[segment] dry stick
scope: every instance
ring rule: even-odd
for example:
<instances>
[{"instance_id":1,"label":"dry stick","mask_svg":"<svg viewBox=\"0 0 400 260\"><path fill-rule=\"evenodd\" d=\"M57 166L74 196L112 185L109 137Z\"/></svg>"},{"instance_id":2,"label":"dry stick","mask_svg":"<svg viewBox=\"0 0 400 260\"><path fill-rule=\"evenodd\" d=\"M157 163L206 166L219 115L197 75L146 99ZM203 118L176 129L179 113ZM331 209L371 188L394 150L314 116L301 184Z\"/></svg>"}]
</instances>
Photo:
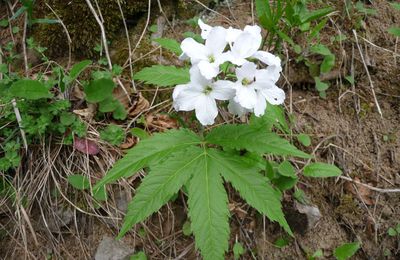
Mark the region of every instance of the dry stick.
<instances>
[{"instance_id":1,"label":"dry stick","mask_svg":"<svg viewBox=\"0 0 400 260\"><path fill-rule=\"evenodd\" d=\"M117 2L123 23L126 36L127 40L129 56L128 59L129 60L130 76L133 89L136 94L137 91L136 86L133 78L133 74L132 55L132 51L130 39L128 30L127 26L123 12L120 2L120 0L117 0Z\"/></svg>"},{"instance_id":2,"label":"dry stick","mask_svg":"<svg viewBox=\"0 0 400 260\"><path fill-rule=\"evenodd\" d=\"M69 68L71 64L72 56L72 46L71 48L72 41L69 33L65 25L61 19L53 9L48 3L45 3L46 5L51 11L55 16L60 23L64 30L67 37L68 43L68 49L69 47L68 54L68 61L67 68Z\"/></svg>"},{"instance_id":3,"label":"dry stick","mask_svg":"<svg viewBox=\"0 0 400 260\"><path fill-rule=\"evenodd\" d=\"M93 6L90 0L85 0L94 17L100 28L101 32L101 36L104 47L104 49L107 60L109 67L110 70L112 70L112 64L108 48L106 35L104 26ZM123 90L124 92L127 96L130 101L130 95L118 77L117 79L118 83Z\"/></svg>"},{"instance_id":4,"label":"dry stick","mask_svg":"<svg viewBox=\"0 0 400 260\"><path fill-rule=\"evenodd\" d=\"M18 106L17 108L16 98L12 99L12 104L14 111L15 116L19 126L21 135L23 142L26 153L28 150L28 145L27 143L25 131L23 130L22 123L22 118ZM27 18L27 14L25 14L24 27L22 43L23 49L24 58L25 70L25 75L28 76L28 65L27 58L25 41L26 41ZM0 55L0 59L2 58L1 53ZM2 60L0 60L0 64L2 63Z\"/></svg>"},{"instance_id":5,"label":"dry stick","mask_svg":"<svg viewBox=\"0 0 400 260\"><path fill-rule=\"evenodd\" d=\"M376 96L373 83L367 66L359 44L357 34L355 30L352 30L355 37L356 43L357 46L363 63L365 69L370 83L371 91L373 95L374 101L377 107L378 112L383 120L383 117L381 109Z\"/></svg>"},{"instance_id":6,"label":"dry stick","mask_svg":"<svg viewBox=\"0 0 400 260\"><path fill-rule=\"evenodd\" d=\"M339 178L344 180L352 182L362 186L367 187L367 188L377 192L384 193L396 193L400 192L400 188L386 189L379 188L375 187L369 185L353 179L349 177L343 176L339 176Z\"/></svg>"},{"instance_id":7,"label":"dry stick","mask_svg":"<svg viewBox=\"0 0 400 260\"><path fill-rule=\"evenodd\" d=\"M151 0L148 1L148 5L147 16L145 26L138 40L132 53L132 57L141 42L143 38L146 33L146 31L150 21L151 7ZM128 61L127 59L123 67L125 67Z\"/></svg>"}]
</instances>

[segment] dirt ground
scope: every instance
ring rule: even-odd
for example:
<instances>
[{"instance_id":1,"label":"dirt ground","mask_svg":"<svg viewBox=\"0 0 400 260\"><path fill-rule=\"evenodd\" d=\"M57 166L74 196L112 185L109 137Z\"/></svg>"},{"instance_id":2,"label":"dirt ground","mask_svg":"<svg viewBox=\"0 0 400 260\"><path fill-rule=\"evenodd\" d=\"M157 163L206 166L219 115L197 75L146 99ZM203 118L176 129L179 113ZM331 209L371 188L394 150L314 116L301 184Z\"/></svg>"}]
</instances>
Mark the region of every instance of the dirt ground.
<instances>
[{"instance_id":1,"label":"dirt ground","mask_svg":"<svg viewBox=\"0 0 400 260\"><path fill-rule=\"evenodd\" d=\"M323 249L325 259L334 259L332 255L334 249L341 244L356 241L362 242L361 248L352 259L400 259L400 238L388 237L387 230L400 222L400 193L389 191L400 186L400 59L397 50L398 40L386 33L387 28L395 24L400 25L400 17L390 6L388 1L378 0L371 5L379 14L365 18L362 28L357 30L357 42L353 33L352 20L346 15L342 2L331 1L331 6L336 6L339 11L332 16L320 36L335 53L339 65L334 69L326 99L320 99L304 64L296 64L295 59L284 59L284 75L280 82L287 95L285 106L295 117L294 131L306 133L312 137L312 145L307 149L316 155L317 161L334 163L342 169L345 178L318 180L302 177L299 186L309 199L309 203L320 210L322 217L310 230L306 228L307 223L299 213L293 212L294 201L290 193L285 196L286 214L296 235L285 247L279 248L274 245L275 240L286 236L278 226L269 222L247 206L228 186L231 211L231 247L226 259L233 259L232 245L239 240L247 250L241 259L306 259L318 249ZM107 207L99 210L90 209L88 199L70 193L72 203L67 203L63 197L40 199L47 202L41 205L35 204L29 208L26 216L13 216L0 212L2 226L11 228L14 220L19 219L18 225L23 225L22 231L0 234L0 256L4 259L60 259L92 259L103 236L114 237L121 225L120 212L130 195L129 185L136 181L132 179L112 187L111 201ZM150 259L200 259L194 248L193 237L184 235L182 229L186 221L186 203L181 193L176 200L164 207L123 239L123 243L136 250L143 250ZM251 1L237 0L221 4L211 11L204 9L200 12L208 23L228 25L226 16L239 28L251 23L254 16ZM103 158L89 159L95 175L102 175L118 156L118 152L112 152ZM190 29L188 25L175 20L173 30L166 28L165 35L177 35ZM348 40L331 45L327 39L340 33L347 36ZM50 233L44 217L55 220L56 231ZM80 156L70 156L68 150L59 152L60 157L74 160ZM66 214L65 207L72 216L65 225L59 222ZM343 79L353 72L355 81L354 86ZM105 161L102 171L97 169L101 159ZM45 206L57 205L57 210L49 211ZM164 58L161 63L169 63L170 57ZM158 52L152 55L154 60L160 57ZM52 188L51 180L43 187ZM300 169L305 164L294 161ZM350 179L367 185L354 184ZM61 209L59 214L50 213Z\"/></svg>"}]
</instances>

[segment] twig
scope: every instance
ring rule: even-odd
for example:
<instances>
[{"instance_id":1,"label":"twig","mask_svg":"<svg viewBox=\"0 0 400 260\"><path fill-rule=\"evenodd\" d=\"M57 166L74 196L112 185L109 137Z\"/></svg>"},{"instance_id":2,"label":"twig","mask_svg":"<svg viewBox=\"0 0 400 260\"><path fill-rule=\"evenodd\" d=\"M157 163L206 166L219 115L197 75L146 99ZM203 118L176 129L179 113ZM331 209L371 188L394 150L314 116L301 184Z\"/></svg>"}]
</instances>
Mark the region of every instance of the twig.
<instances>
[{"instance_id":1,"label":"twig","mask_svg":"<svg viewBox=\"0 0 400 260\"><path fill-rule=\"evenodd\" d=\"M352 30L355 37L356 43L365 69L370 83L371 91L373 95L374 101L377 107L378 112L380 115L382 120L383 118L383 117L381 109L376 96L372 79L371 77L367 66L359 44L357 34L355 30Z\"/></svg>"},{"instance_id":2,"label":"twig","mask_svg":"<svg viewBox=\"0 0 400 260\"><path fill-rule=\"evenodd\" d=\"M382 193L396 193L400 192L400 188L388 189L384 189L371 186L367 184L365 184L359 181L353 179L349 177L343 176L339 176L339 178L344 180L352 182L362 186L367 187L367 188L372 190L375 191Z\"/></svg>"},{"instance_id":3,"label":"twig","mask_svg":"<svg viewBox=\"0 0 400 260\"><path fill-rule=\"evenodd\" d=\"M112 70L112 64L109 52L107 41L106 34L105 30L104 25L100 19L100 18L93 6L90 0L85 0L87 4L99 26L101 31L101 36L104 47L104 49L108 64L110 70ZM117 81L122 89L123 89L124 92L128 97L130 101L130 95L122 83L118 78Z\"/></svg>"},{"instance_id":4,"label":"twig","mask_svg":"<svg viewBox=\"0 0 400 260\"><path fill-rule=\"evenodd\" d=\"M24 147L26 152L28 151L28 145L27 143L25 131L23 130L22 123L22 118L19 110L17 106L16 100L15 98L11 100L14 112L17 122L19 126L20 131L23 142ZM27 20L27 14L25 14L24 28L23 35L22 43L23 49L24 58L25 70L25 74L27 77L28 73L28 66L26 50L26 46L25 42L26 38ZM2 56L3 54L0 45L0 64L2 64ZM2 79L4 75L0 74L0 79ZM12 13L12 8L11 11Z\"/></svg>"},{"instance_id":5,"label":"twig","mask_svg":"<svg viewBox=\"0 0 400 260\"><path fill-rule=\"evenodd\" d=\"M61 19L53 9L48 3L45 3L46 5L51 11L55 16L60 23L64 30L67 37L68 43L68 49L69 47L68 54L68 61L67 68L69 68L71 64L72 56L72 46L71 48L72 41L69 33L66 26L65 25Z\"/></svg>"},{"instance_id":6,"label":"twig","mask_svg":"<svg viewBox=\"0 0 400 260\"><path fill-rule=\"evenodd\" d=\"M128 29L126 24L125 19L121 5L120 0L117 0L117 2L121 16L123 23L126 36L127 40L129 56L128 58L129 60L130 75L132 86L132 87L135 93L137 92L136 86L133 78L133 74L132 57L132 49L129 34Z\"/></svg>"}]
</instances>

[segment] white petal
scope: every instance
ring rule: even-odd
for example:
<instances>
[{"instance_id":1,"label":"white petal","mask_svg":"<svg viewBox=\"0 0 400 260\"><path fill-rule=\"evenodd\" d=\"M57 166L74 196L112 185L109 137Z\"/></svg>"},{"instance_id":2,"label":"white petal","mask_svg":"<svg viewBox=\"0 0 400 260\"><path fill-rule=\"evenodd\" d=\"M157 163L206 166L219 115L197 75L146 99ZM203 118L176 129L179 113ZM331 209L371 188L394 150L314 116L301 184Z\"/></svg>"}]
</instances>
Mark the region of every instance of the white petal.
<instances>
[{"instance_id":1,"label":"white petal","mask_svg":"<svg viewBox=\"0 0 400 260\"><path fill-rule=\"evenodd\" d=\"M195 65L193 66L192 66L189 72L190 72L190 83L193 85L201 86L203 87L207 85L211 84L211 80L207 79L202 75L198 66L199 65Z\"/></svg>"},{"instance_id":2,"label":"white petal","mask_svg":"<svg viewBox=\"0 0 400 260\"><path fill-rule=\"evenodd\" d=\"M208 59L208 51L206 47L204 45L197 42L192 38L187 38L183 40L181 44L181 48L183 52L186 55L191 58L191 62L195 64L196 63L197 63L201 60Z\"/></svg>"},{"instance_id":3,"label":"white petal","mask_svg":"<svg viewBox=\"0 0 400 260\"><path fill-rule=\"evenodd\" d=\"M234 83L230 81L224 80L220 80L214 83L213 84L213 90L210 94L214 99L221 100L228 100L232 98L235 94L236 90L233 87Z\"/></svg>"},{"instance_id":4,"label":"white petal","mask_svg":"<svg viewBox=\"0 0 400 260\"><path fill-rule=\"evenodd\" d=\"M254 37L258 38L262 38L261 32L261 28L257 25L249 26L251 25L246 25L243 31L246 32L247 32L251 33Z\"/></svg>"},{"instance_id":5,"label":"white petal","mask_svg":"<svg viewBox=\"0 0 400 260\"><path fill-rule=\"evenodd\" d=\"M282 71L282 67L278 66L275 66L271 65L273 66L268 66L266 69L271 76L271 78L275 84L278 80L279 80L281 71Z\"/></svg>"},{"instance_id":6,"label":"white petal","mask_svg":"<svg viewBox=\"0 0 400 260\"><path fill-rule=\"evenodd\" d=\"M276 66L279 68L281 68L281 59L277 56L265 51L256 51L258 52L254 53L253 57L270 66Z\"/></svg>"},{"instance_id":7,"label":"white petal","mask_svg":"<svg viewBox=\"0 0 400 260\"><path fill-rule=\"evenodd\" d=\"M226 40L226 31L227 30L222 27L218 26L213 28L208 35L205 45L209 51L211 53L215 56L219 55L223 52L225 48L227 43Z\"/></svg>"},{"instance_id":8,"label":"white petal","mask_svg":"<svg viewBox=\"0 0 400 260\"><path fill-rule=\"evenodd\" d=\"M238 115L239 117L246 113L252 111L243 107L238 103L231 99L228 105L228 111L233 114Z\"/></svg>"},{"instance_id":9,"label":"white petal","mask_svg":"<svg viewBox=\"0 0 400 260\"><path fill-rule=\"evenodd\" d=\"M175 110L180 111L190 111L194 109L197 101L202 95L204 95L202 91L192 86L188 86L185 88L180 90L178 94L174 100L174 106Z\"/></svg>"},{"instance_id":10,"label":"white petal","mask_svg":"<svg viewBox=\"0 0 400 260\"><path fill-rule=\"evenodd\" d=\"M260 90L262 94L270 104L274 105L278 105L283 103L285 98L285 92L281 89L275 86L273 87Z\"/></svg>"},{"instance_id":11,"label":"white petal","mask_svg":"<svg viewBox=\"0 0 400 260\"><path fill-rule=\"evenodd\" d=\"M240 59L245 59L250 57L254 55L260 46L262 40L261 38L259 39L248 32L242 32L236 40L232 47L232 53L235 58L239 60Z\"/></svg>"},{"instance_id":12,"label":"white petal","mask_svg":"<svg viewBox=\"0 0 400 260\"><path fill-rule=\"evenodd\" d=\"M176 85L173 91L173 95L172 96L174 100L175 100L181 91L187 87L189 87L188 84L183 84L181 85Z\"/></svg>"},{"instance_id":13,"label":"white petal","mask_svg":"<svg viewBox=\"0 0 400 260\"><path fill-rule=\"evenodd\" d=\"M201 19L198 19L198 24L202 31L201 34L201 36L203 39L207 39L208 36L210 31L211 31L213 27L209 25L204 23Z\"/></svg>"},{"instance_id":14,"label":"white petal","mask_svg":"<svg viewBox=\"0 0 400 260\"><path fill-rule=\"evenodd\" d=\"M195 110L197 119L199 120L202 125L211 125L215 122L214 121L218 114L218 109L216 103L216 101L209 95L203 95L198 98L198 99L196 103L196 107Z\"/></svg>"},{"instance_id":15,"label":"white petal","mask_svg":"<svg viewBox=\"0 0 400 260\"><path fill-rule=\"evenodd\" d=\"M236 91L236 95L233 99L245 108L249 109L253 109L257 101L257 96L255 90L251 85L247 86L243 86L239 83L237 83L235 87Z\"/></svg>"},{"instance_id":16,"label":"white petal","mask_svg":"<svg viewBox=\"0 0 400 260\"><path fill-rule=\"evenodd\" d=\"M262 116L265 112L266 107L267 105L265 97L258 91L257 92L257 101L255 106L254 107L254 113L256 117Z\"/></svg>"},{"instance_id":17,"label":"white petal","mask_svg":"<svg viewBox=\"0 0 400 260\"><path fill-rule=\"evenodd\" d=\"M236 69L236 75L239 81L241 81L246 78L247 79L250 81L253 81L257 71L257 65L253 63L249 62L244 63L241 67Z\"/></svg>"},{"instance_id":18,"label":"white petal","mask_svg":"<svg viewBox=\"0 0 400 260\"><path fill-rule=\"evenodd\" d=\"M227 29L226 30L226 41L230 44L232 44L238 37L242 32L241 30L230 27Z\"/></svg>"},{"instance_id":19,"label":"white petal","mask_svg":"<svg viewBox=\"0 0 400 260\"><path fill-rule=\"evenodd\" d=\"M208 61L203 60L198 63L198 67L201 73L201 75L210 80L211 79L219 74L219 66L213 63L208 62Z\"/></svg>"},{"instance_id":20,"label":"white petal","mask_svg":"<svg viewBox=\"0 0 400 260\"><path fill-rule=\"evenodd\" d=\"M276 76L275 73L276 72L266 69L260 69L262 70L257 70L256 73L255 77L256 79L256 87L257 89L270 88L275 86L275 83L279 77L279 73L278 72Z\"/></svg>"}]
</instances>

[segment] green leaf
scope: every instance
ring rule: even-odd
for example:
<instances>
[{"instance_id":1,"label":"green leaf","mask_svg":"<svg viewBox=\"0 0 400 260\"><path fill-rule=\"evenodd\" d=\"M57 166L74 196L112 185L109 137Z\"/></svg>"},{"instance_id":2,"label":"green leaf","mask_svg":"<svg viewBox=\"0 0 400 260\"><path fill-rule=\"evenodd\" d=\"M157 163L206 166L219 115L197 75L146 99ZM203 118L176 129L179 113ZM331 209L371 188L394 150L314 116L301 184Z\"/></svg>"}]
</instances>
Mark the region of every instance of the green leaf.
<instances>
[{"instance_id":1,"label":"green leaf","mask_svg":"<svg viewBox=\"0 0 400 260\"><path fill-rule=\"evenodd\" d=\"M125 217L124 223L118 236L120 238L136 224L144 220L150 215L160 209L162 205L168 202L173 195L179 191L183 184L187 182L191 175L197 173L201 167L200 163L203 159L204 153L202 149L193 146L187 149L176 152L166 160L151 167L148 175L143 180L137 191L135 196L129 204L127 213Z\"/></svg>"},{"instance_id":2,"label":"green leaf","mask_svg":"<svg viewBox=\"0 0 400 260\"><path fill-rule=\"evenodd\" d=\"M400 11L400 3L389 3L391 4L394 9L395 7L395 9Z\"/></svg>"},{"instance_id":3,"label":"green leaf","mask_svg":"<svg viewBox=\"0 0 400 260\"><path fill-rule=\"evenodd\" d=\"M113 97L111 97L113 96L109 97L100 102L99 103L99 111L103 113L106 113L115 111L120 103L120 102Z\"/></svg>"},{"instance_id":4,"label":"green leaf","mask_svg":"<svg viewBox=\"0 0 400 260\"><path fill-rule=\"evenodd\" d=\"M32 21L31 19L31 24L56 24L60 23L60 20L54 19L33 19Z\"/></svg>"},{"instance_id":5,"label":"green leaf","mask_svg":"<svg viewBox=\"0 0 400 260\"><path fill-rule=\"evenodd\" d=\"M185 222L182 228L182 233L186 236L190 236L192 234L191 225L190 221L185 221Z\"/></svg>"},{"instance_id":6,"label":"green leaf","mask_svg":"<svg viewBox=\"0 0 400 260\"><path fill-rule=\"evenodd\" d=\"M233 249L234 259L237 260L242 256L240 255L243 255L245 251L241 243L240 242L236 242L233 247Z\"/></svg>"},{"instance_id":7,"label":"green leaf","mask_svg":"<svg viewBox=\"0 0 400 260\"><path fill-rule=\"evenodd\" d=\"M274 245L278 248L282 248L289 245L290 243L290 242L287 238L281 237L282 238L278 238L274 243Z\"/></svg>"},{"instance_id":8,"label":"green leaf","mask_svg":"<svg viewBox=\"0 0 400 260\"><path fill-rule=\"evenodd\" d=\"M180 55L182 54L182 50L179 43L175 40L173 39L163 38L159 38L157 39L153 39L153 41L158 43L162 47L178 55Z\"/></svg>"},{"instance_id":9,"label":"green leaf","mask_svg":"<svg viewBox=\"0 0 400 260\"><path fill-rule=\"evenodd\" d=\"M392 237L397 236L397 231L393 228L389 228L388 231L388 235Z\"/></svg>"},{"instance_id":10,"label":"green leaf","mask_svg":"<svg viewBox=\"0 0 400 260\"><path fill-rule=\"evenodd\" d=\"M106 186L102 186L97 189L93 190L93 196L96 200L101 201L106 201L107 199L107 193L105 187Z\"/></svg>"},{"instance_id":11,"label":"green leaf","mask_svg":"<svg viewBox=\"0 0 400 260\"><path fill-rule=\"evenodd\" d=\"M86 95L86 99L88 102L95 103L100 102L106 99L112 95L113 90L115 86L115 84L111 79L101 78L102 79L97 79L90 82L84 89L84 91Z\"/></svg>"},{"instance_id":12,"label":"green leaf","mask_svg":"<svg viewBox=\"0 0 400 260\"><path fill-rule=\"evenodd\" d=\"M143 251L141 251L135 254L130 257L130 260L146 260L148 259L146 255Z\"/></svg>"},{"instance_id":13,"label":"green leaf","mask_svg":"<svg viewBox=\"0 0 400 260\"><path fill-rule=\"evenodd\" d=\"M393 35L397 37L400 37L400 27L392 27L388 29L388 32Z\"/></svg>"},{"instance_id":14,"label":"green leaf","mask_svg":"<svg viewBox=\"0 0 400 260\"><path fill-rule=\"evenodd\" d=\"M317 177L321 178L328 177L336 177L341 175L342 171L334 165L323 163L311 163L305 167L303 172L304 176L311 177Z\"/></svg>"},{"instance_id":15,"label":"green leaf","mask_svg":"<svg viewBox=\"0 0 400 260\"><path fill-rule=\"evenodd\" d=\"M147 84L151 84L156 85L161 87L170 86L174 86L180 84L187 84L190 80L189 69L185 68L177 68L174 66L155 65L151 67L145 68L134 75L134 79L145 82Z\"/></svg>"},{"instance_id":16,"label":"green leaf","mask_svg":"<svg viewBox=\"0 0 400 260\"><path fill-rule=\"evenodd\" d=\"M293 235L283 213L279 193L275 190L272 187L269 183L267 178L260 174L258 172L254 165L238 156L235 156L215 150L209 150L209 156L213 158L214 167L218 167L219 171L226 181L230 182L234 188L238 191L241 197L250 205L266 216L272 221L276 221L291 235Z\"/></svg>"},{"instance_id":17,"label":"green leaf","mask_svg":"<svg viewBox=\"0 0 400 260\"><path fill-rule=\"evenodd\" d=\"M68 112L63 112L60 116L60 120L61 124L65 126L69 126L71 125L75 122L76 118L77 117L73 114Z\"/></svg>"},{"instance_id":18,"label":"green leaf","mask_svg":"<svg viewBox=\"0 0 400 260\"><path fill-rule=\"evenodd\" d=\"M118 101L117 106L116 104L116 108L113 113L113 118L117 120L122 120L126 119L126 118L128 114L128 113L123 105Z\"/></svg>"},{"instance_id":19,"label":"green leaf","mask_svg":"<svg viewBox=\"0 0 400 260\"><path fill-rule=\"evenodd\" d=\"M291 133L290 132L289 126L286 119L284 110L282 106L280 106L268 104L265 112L263 116L259 117L257 117L253 115L252 116L250 120L250 125L257 127L264 128L269 131L272 129L272 125L276 127L283 132L287 133Z\"/></svg>"},{"instance_id":20,"label":"green leaf","mask_svg":"<svg viewBox=\"0 0 400 260\"><path fill-rule=\"evenodd\" d=\"M7 27L9 23L7 19L4 19L0 20L0 27Z\"/></svg>"},{"instance_id":21,"label":"green leaf","mask_svg":"<svg viewBox=\"0 0 400 260\"><path fill-rule=\"evenodd\" d=\"M254 128L248 125L236 125L232 124L230 125L224 125L212 129L206 137L206 141L210 143L220 145L224 147L240 150L243 149L260 154L271 153L269 154L288 156L294 156L304 158L310 158L311 156L301 151L284 139L280 137L275 133L269 133L259 128Z\"/></svg>"},{"instance_id":22,"label":"green leaf","mask_svg":"<svg viewBox=\"0 0 400 260\"><path fill-rule=\"evenodd\" d=\"M335 249L334 254L335 258L339 260L344 260L348 259L354 255L358 250L360 247L360 243L358 242L352 242L354 243L350 243L344 244Z\"/></svg>"},{"instance_id":23,"label":"green leaf","mask_svg":"<svg viewBox=\"0 0 400 260\"><path fill-rule=\"evenodd\" d=\"M207 156L207 149L192 171L193 176L190 182L188 193L188 203L189 209L188 213L191 220L191 228L194 234L196 245L205 260L212 260L225 259L224 254L228 249L228 241L230 232L228 218L229 220L228 200L221 176L219 175L217 166L215 165L216 161Z\"/></svg>"},{"instance_id":24,"label":"green leaf","mask_svg":"<svg viewBox=\"0 0 400 260\"><path fill-rule=\"evenodd\" d=\"M142 140L149 138L149 134L144 130L140 128L135 127L137 128L132 128L130 131L133 135L141 139Z\"/></svg>"},{"instance_id":25,"label":"green leaf","mask_svg":"<svg viewBox=\"0 0 400 260\"><path fill-rule=\"evenodd\" d=\"M322 44L315 44L317 45L313 45L310 49L311 52L314 53L319 54L325 56L332 55L331 50L330 52L329 48Z\"/></svg>"},{"instance_id":26,"label":"green leaf","mask_svg":"<svg viewBox=\"0 0 400 260\"><path fill-rule=\"evenodd\" d=\"M285 160L278 166L278 171L281 175L292 178L297 178L296 173L295 175L295 170L291 163L290 162Z\"/></svg>"},{"instance_id":27,"label":"green leaf","mask_svg":"<svg viewBox=\"0 0 400 260\"><path fill-rule=\"evenodd\" d=\"M316 86L316 89L321 92L324 91L326 91L329 87L329 85L328 84L321 81L319 77L314 77L315 82Z\"/></svg>"},{"instance_id":28,"label":"green leaf","mask_svg":"<svg viewBox=\"0 0 400 260\"><path fill-rule=\"evenodd\" d=\"M95 185L94 189L109 183L113 182L122 177L129 177L147 165L151 163L157 162L164 157L169 155L173 152L183 149L187 147L201 143L201 140L192 132L185 129L179 130L172 130L165 133L156 134L152 137L140 142L125 155L122 159L118 161L102 180L101 180Z\"/></svg>"},{"instance_id":29,"label":"green leaf","mask_svg":"<svg viewBox=\"0 0 400 260\"><path fill-rule=\"evenodd\" d=\"M67 179L70 185L77 189L82 190L87 189L90 187L90 183L89 179L85 176L81 175L71 175L67 177Z\"/></svg>"},{"instance_id":30,"label":"green leaf","mask_svg":"<svg viewBox=\"0 0 400 260\"><path fill-rule=\"evenodd\" d=\"M334 67L335 63L335 55L331 54L333 55L326 55L324 58L322 63L321 64L320 69L321 73L328 73Z\"/></svg>"},{"instance_id":31,"label":"green leaf","mask_svg":"<svg viewBox=\"0 0 400 260\"><path fill-rule=\"evenodd\" d=\"M45 86L44 84L37 80L23 79L22 79L13 83L10 89L10 92L15 96L21 98L27 98L25 99L35 100L43 98L50 98L53 96Z\"/></svg>"},{"instance_id":32,"label":"green leaf","mask_svg":"<svg viewBox=\"0 0 400 260\"><path fill-rule=\"evenodd\" d=\"M290 177L280 176L277 178L272 180L272 182L279 190L283 191L291 189L297 184L298 180L297 176L296 178Z\"/></svg>"},{"instance_id":33,"label":"green leaf","mask_svg":"<svg viewBox=\"0 0 400 260\"><path fill-rule=\"evenodd\" d=\"M123 128L118 125L113 124L109 124L105 129L100 131L100 138L105 141L111 144L116 146L121 144L124 141L125 137L125 132Z\"/></svg>"},{"instance_id":34,"label":"green leaf","mask_svg":"<svg viewBox=\"0 0 400 260\"><path fill-rule=\"evenodd\" d=\"M302 15L301 19L301 23L304 23L313 21L329 14L334 11L334 9L330 7L326 7L328 8L324 8L316 10L315 10L306 14L307 15Z\"/></svg>"},{"instance_id":35,"label":"green leaf","mask_svg":"<svg viewBox=\"0 0 400 260\"><path fill-rule=\"evenodd\" d=\"M305 134L299 134L297 137L298 141L302 144L307 147L311 145L311 139L309 135Z\"/></svg>"},{"instance_id":36,"label":"green leaf","mask_svg":"<svg viewBox=\"0 0 400 260\"><path fill-rule=\"evenodd\" d=\"M71 69L69 75L69 81L71 82L77 78L92 62L91 60L84 60L80 62L75 64Z\"/></svg>"}]
</instances>

